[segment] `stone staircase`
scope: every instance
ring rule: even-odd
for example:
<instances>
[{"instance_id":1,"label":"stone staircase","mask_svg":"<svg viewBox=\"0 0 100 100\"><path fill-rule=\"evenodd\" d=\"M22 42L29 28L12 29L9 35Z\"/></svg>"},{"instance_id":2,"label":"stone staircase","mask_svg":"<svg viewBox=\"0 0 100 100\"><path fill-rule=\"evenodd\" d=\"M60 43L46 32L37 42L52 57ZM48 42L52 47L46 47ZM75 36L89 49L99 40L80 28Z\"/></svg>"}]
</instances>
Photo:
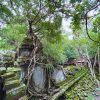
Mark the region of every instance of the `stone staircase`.
<instances>
[{"instance_id":1,"label":"stone staircase","mask_svg":"<svg viewBox=\"0 0 100 100\"><path fill-rule=\"evenodd\" d=\"M22 98L25 94L25 85L24 84L20 82L19 78L20 72L21 69L17 67L18 68L13 67L9 67L6 71L6 68L4 67L0 67L0 76L4 78L5 80L5 87L7 91L7 96L6 100L19 100L19 98Z\"/></svg>"}]
</instances>

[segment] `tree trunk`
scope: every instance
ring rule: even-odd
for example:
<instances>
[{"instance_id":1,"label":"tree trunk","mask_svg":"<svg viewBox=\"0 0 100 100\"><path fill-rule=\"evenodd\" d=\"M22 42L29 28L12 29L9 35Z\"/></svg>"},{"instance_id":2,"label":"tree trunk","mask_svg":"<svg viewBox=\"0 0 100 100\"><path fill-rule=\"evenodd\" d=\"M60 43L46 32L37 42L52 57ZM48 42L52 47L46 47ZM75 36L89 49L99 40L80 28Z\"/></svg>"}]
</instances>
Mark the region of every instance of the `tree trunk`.
<instances>
[{"instance_id":1,"label":"tree trunk","mask_svg":"<svg viewBox=\"0 0 100 100\"><path fill-rule=\"evenodd\" d=\"M88 61L88 65L90 66L88 66L90 69L91 74L94 78L97 83L98 87L100 84L100 83L98 79L96 77L94 70L94 66L96 62L95 60L93 66L92 65L88 52L86 47L86 52ZM95 56L96 56L96 55L95 54ZM95 59L96 61L96 58Z\"/></svg>"}]
</instances>

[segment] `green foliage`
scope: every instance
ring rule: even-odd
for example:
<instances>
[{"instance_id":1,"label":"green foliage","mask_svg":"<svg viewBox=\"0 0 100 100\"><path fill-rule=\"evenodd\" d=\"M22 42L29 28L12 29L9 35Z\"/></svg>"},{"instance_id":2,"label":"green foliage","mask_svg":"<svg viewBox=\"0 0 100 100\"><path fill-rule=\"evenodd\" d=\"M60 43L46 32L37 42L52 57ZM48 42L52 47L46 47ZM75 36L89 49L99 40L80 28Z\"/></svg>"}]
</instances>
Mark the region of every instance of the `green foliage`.
<instances>
[{"instance_id":1,"label":"green foliage","mask_svg":"<svg viewBox=\"0 0 100 100\"><path fill-rule=\"evenodd\" d=\"M55 59L56 62L57 60L57 63L64 63L65 62L67 58L65 54L64 47L65 49L65 46L62 41L60 42L52 43L47 40L48 39L43 39L42 43L43 43L44 48L43 49L44 54L48 56L50 56Z\"/></svg>"},{"instance_id":2,"label":"green foliage","mask_svg":"<svg viewBox=\"0 0 100 100\"><path fill-rule=\"evenodd\" d=\"M80 49L81 51L80 52L84 55L86 55L86 48L87 48L90 58L94 57L97 52L97 49L99 45L99 40L100 38L98 38L98 33L96 33L91 30L89 30L89 34L91 37L92 38L97 41L98 41L98 45L96 42L91 41L88 37L84 36L84 35L77 38L73 40L73 45L74 45L76 49Z\"/></svg>"},{"instance_id":3,"label":"green foliage","mask_svg":"<svg viewBox=\"0 0 100 100\"><path fill-rule=\"evenodd\" d=\"M8 50L14 48L14 46L9 43L8 43L6 39L1 39L0 42L0 50L5 50L3 49Z\"/></svg>"},{"instance_id":4,"label":"green foliage","mask_svg":"<svg viewBox=\"0 0 100 100\"><path fill-rule=\"evenodd\" d=\"M54 67L52 63L49 63L45 65L45 68L47 72L51 71L55 68Z\"/></svg>"},{"instance_id":5,"label":"green foliage","mask_svg":"<svg viewBox=\"0 0 100 100\"><path fill-rule=\"evenodd\" d=\"M2 12L11 17L13 17L13 15L11 11L9 10L10 9L5 6L7 5L1 5L0 8L1 12Z\"/></svg>"},{"instance_id":6,"label":"green foliage","mask_svg":"<svg viewBox=\"0 0 100 100\"><path fill-rule=\"evenodd\" d=\"M90 11L97 3L92 0L91 2L88 0L70 0L70 1L67 6L67 4L61 0L37 0L39 1L35 0L31 1L32 0L11 0L5 3L5 5L3 4L4 0L1 0L0 5L1 3L0 10L1 10L0 14L4 16L0 16L1 19L7 19L10 21L6 24L8 25L0 32L1 41L0 39L0 47L3 48L10 46L14 47L20 45L22 41L25 36L26 31L29 26L29 25L28 21L32 21L32 25L33 33L36 33L40 40L41 38L42 40L43 45L44 49L43 50L45 55L53 57L56 61L60 63L64 62L67 58L76 58L77 56L76 47L81 47L83 52L85 53L84 48L89 45L88 49L90 52L89 54L91 55L95 53L97 45L94 44L86 38L80 38L75 40L75 44L74 42L64 38L64 36L62 39L61 31L62 19L63 17L68 18L72 18L72 22L71 24L74 34L78 33L79 34L81 29L81 25L84 21L83 20L87 11ZM100 28L99 23L100 17L98 16L93 23L94 27L94 34L93 32L89 32L90 36L98 41L99 41L100 35L98 32L99 28ZM17 16L12 19L13 13L15 16ZM11 25L7 24L9 23L13 24ZM34 32L35 30L39 30L35 32ZM9 15L9 19L8 17ZM98 34L98 38L97 36Z\"/></svg>"},{"instance_id":7,"label":"green foliage","mask_svg":"<svg viewBox=\"0 0 100 100\"><path fill-rule=\"evenodd\" d=\"M26 29L25 25L16 24L14 25L8 25L0 31L1 40L0 41L0 47L4 49L4 48L8 48L10 44L10 47L14 48L13 47L15 48L19 46L25 36Z\"/></svg>"},{"instance_id":8,"label":"green foliage","mask_svg":"<svg viewBox=\"0 0 100 100\"><path fill-rule=\"evenodd\" d=\"M94 42L88 40L88 43L86 44L87 46L90 57L94 57L97 52L98 46L100 47L100 39L98 35L100 35L98 33L94 33L94 32L90 30L89 33L92 38L97 41L98 41L98 44Z\"/></svg>"},{"instance_id":9,"label":"green foliage","mask_svg":"<svg viewBox=\"0 0 100 100\"><path fill-rule=\"evenodd\" d=\"M10 20L10 18L13 18L14 17L13 13L10 8L11 7L9 7L3 3L6 1L0 0L0 19L1 19L6 22Z\"/></svg>"},{"instance_id":10,"label":"green foliage","mask_svg":"<svg viewBox=\"0 0 100 100\"><path fill-rule=\"evenodd\" d=\"M65 53L68 58L68 59L73 58L77 58L78 54L77 56L77 52L73 46L69 45L68 45L65 50Z\"/></svg>"},{"instance_id":11,"label":"green foliage","mask_svg":"<svg viewBox=\"0 0 100 100\"><path fill-rule=\"evenodd\" d=\"M81 0L70 0L70 3L74 3L79 2L80 4Z\"/></svg>"},{"instance_id":12,"label":"green foliage","mask_svg":"<svg viewBox=\"0 0 100 100\"><path fill-rule=\"evenodd\" d=\"M97 16L95 20L93 22L93 31L100 34L100 16Z\"/></svg>"},{"instance_id":13,"label":"green foliage","mask_svg":"<svg viewBox=\"0 0 100 100\"><path fill-rule=\"evenodd\" d=\"M59 15L56 15L55 18L50 21L41 22L38 26L38 27L42 27L42 28L39 32L40 36L45 37L48 41L53 42L60 41L61 39L61 27L60 29L61 25L62 19Z\"/></svg>"},{"instance_id":14,"label":"green foliage","mask_svg":"<svg viewBox=\"0 0 100 100\"><path fill-rule=\"evenodd\" d=\"M43 41L44 50L43 48L44 51L44 55L45 53L48 57L50 55L52 57L59 63L63 63L68 59L73 58L77 58L78 56L78 54L76 53L78 53L75 47L75 45L73 41L74 40L69 40L66 35L62 36L60 41L58 42L53 43L47 40L48 39L43 39L42 43Z\"/></svg>"},{"instance_id":15,"label":"green foliage","mask_svg":"<svg viewBox=\"0 0 100 100\"><path fill-rule=\"evenodd\" d=\"M74 40L70 40L64 36L63 39L64 39L64 43L62 44L65 44L65 49L64 47L65 55L66 55L68 59L73 58L77 58L78 56L75 46L74 42L72 41Z\"/></svg>"}]
</instances>

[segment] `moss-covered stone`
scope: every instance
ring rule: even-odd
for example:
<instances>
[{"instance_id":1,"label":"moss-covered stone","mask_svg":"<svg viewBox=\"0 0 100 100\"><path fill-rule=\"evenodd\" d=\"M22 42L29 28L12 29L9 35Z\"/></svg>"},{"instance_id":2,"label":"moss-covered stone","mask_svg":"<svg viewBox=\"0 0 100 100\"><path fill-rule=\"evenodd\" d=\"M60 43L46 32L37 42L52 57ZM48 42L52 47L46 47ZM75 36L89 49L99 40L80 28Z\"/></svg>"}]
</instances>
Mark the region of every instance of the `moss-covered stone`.
<instances>
[{"instance_id":1,"label":"moss-covered stone","mask_svg":"<svg viewBox=\"0 0 100 100\"><path fill-rule=\"evenodd\" d=\"M0 65L2 66L3 65L3 61L0 61Z\"/></svg>"},{"instance_id":2,"label":"moss-covered stone","mask_svg":"<svg viewBox=\"0 0 100 100\"><path fill-rule=\"evenodd\" d=\"M6 68L4 67L0 67L0 75L4 74L5 72L6 74Z\"/></svg>"},{"instance_id":3,"label":"moss-covered stone","mask_svg":"<svg viewBox=\"0 0 100 100\"><path fill-rule=\"evenodd\" d=\"M7 70L7 72L20 72L21 70L21 68L9 67Z\"/></svg>"},{"instance_id":4,"label":"moss-covered stone","mask_svg":"<svg viewBox=\"0 0 100 100\"><path fill-rule=\"evenodd\" d=\"M74 87L71 87L69 91L66 91L65 96L66 94L66 99L68 99L69 100L71 96L72 100L86 100L86 99L88 95L92 90L93 92L96 87L96 85L94 79L91 75L90 76L89 70L86 75L76 84L75 83ZM76 76L80 74L78 72ZM84 69L84 71L85 71L85 70ZM75 99L76 98L78 99ZM91 98L91 100L92 100L92 99Z\"/></svg>"},{"instance_id":5,"label":"moss-covered stone","mask_svg":"<svg viewBox=\"0 0 100 100\"><path fill-rule=\"evenodd\" d=\"M81 78L85 76L85 75L88 71L89 70L84 71L84 69L81 69L80 73L75 75L74 79L69 81L67 84L67 82L61 86L60 87L60 91L56 93L52 96L50 96L48 100L55 100L61 96L63 94L68 90L72 90L71 89L75 84L76 83L79 81L80 81ZM72 96L71 94L70 97L72 100L74 100L71 98L74 98L75 91L71 91ZM67 97L66 96L66 98L67 98ZM60 99L58 99L58 100L59 100ZM69 100L69 99L68 98L68 100Z\"/></svg>"},{"instance_id":6,"label":"moss-covered stone","mask_svg":"<svg viewBox=\"0 0 100 100\"><path fill-rule=\"evenodd\" d=\"M10 78L14 76L15 76L16 73L12 72L8 72L10 73L6 73L2 75L1 76L5 79Z\"/></svg>"},{"instance_id":7,"label":"moss-covered stone","mask_svg":"<svg viewBox=\"0 0 100 100\"><path fill-rule=\"evenodd\" d=\"M8 81L5 83L5 87L7 91L8 90L19 86L20 84L19 80L15 80L11 81L12 80Z\"/></svg>"},{"instance_id":8,"label":"moss-covered stone","mask_svg":"<svg viewBox=\"0 0 100 100\"><path fill-rule=\"evenodd\" d=\"M20 86L11 90L7 92L7 98L5 99L10 100L17 100L21 97L25 95L25 90L26 88L24 84ZM25 99L24 98L24 100L25 100Z\"/></svg>"}]
</instances>

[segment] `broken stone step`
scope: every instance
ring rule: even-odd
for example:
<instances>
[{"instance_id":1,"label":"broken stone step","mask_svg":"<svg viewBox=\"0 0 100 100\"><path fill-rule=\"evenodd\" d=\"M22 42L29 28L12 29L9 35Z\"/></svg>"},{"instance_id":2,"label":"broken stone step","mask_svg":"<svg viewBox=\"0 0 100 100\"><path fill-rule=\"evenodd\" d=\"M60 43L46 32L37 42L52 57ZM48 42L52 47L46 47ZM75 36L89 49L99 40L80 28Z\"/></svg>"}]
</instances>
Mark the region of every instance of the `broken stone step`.
<instances>
[{"instance_id":1,"label":"broken stone step","mask_svg":"<svg viewBox=\"0 0 100 100\"><path fill-rule=\"evenodd\" d=\"M11 81L12 80L8 81L5 83L5 86L6 90L10 90L10 89L18 87L20 85L20 81L18 80L13 80Z\"/></svg>"},{"instance_id":2,"label":"broken stone step","mask_svg":"<svg viewBox=\"0 0 100 100\"><path fill-rule=\"evenodd\" d=\"M8 78L4 81L6 82L8 81L17 80L18 79L19 81L19 76L17 75L14 76L10 78Z\"/></svg>"},{"instance_id":3,"label":"broken stone step","mask_svg":"<svg viewBox=\"0 0 100 100\"><path fill-rule=\"evenodd\" d=\"M10 78L16 75L15 74L14 72L9 72L7 73L6 73L0 76L3 77L5 79Z\"/></svg>"},{"instance_id":4,"label":"broken stone step","mask_svg":"<svg viewBox=\"0 0 100 100\"><path fill-rule=\"evenodd\" d=\"M0 67L0 75L4 75L2 74L6 73L6 68L4 67Z\"/></svg>"},{"instance_id":5,"label":"broken stone step","mask_svg":"<svg viewBox=\"0 0 100 100\"><path fill-rule=\"evenodd\" d=\"M7 72L20 72L21 70L21 68L9 67L8 69L7 67Z\"/></svg>"},{"instance_id":6,"label":"broken stone step","mask_svg":"<svg viewBox=\"0 0 100 100\"><path fill-rule=\"evenodd\" d=\"M7 92L7 96L6 100L17 100L25 95L26 86L23 84L20 86L15 88L8 91ZM24 98L24 100L25 100L25 99Z\"/></svg>"}]
</instances>

